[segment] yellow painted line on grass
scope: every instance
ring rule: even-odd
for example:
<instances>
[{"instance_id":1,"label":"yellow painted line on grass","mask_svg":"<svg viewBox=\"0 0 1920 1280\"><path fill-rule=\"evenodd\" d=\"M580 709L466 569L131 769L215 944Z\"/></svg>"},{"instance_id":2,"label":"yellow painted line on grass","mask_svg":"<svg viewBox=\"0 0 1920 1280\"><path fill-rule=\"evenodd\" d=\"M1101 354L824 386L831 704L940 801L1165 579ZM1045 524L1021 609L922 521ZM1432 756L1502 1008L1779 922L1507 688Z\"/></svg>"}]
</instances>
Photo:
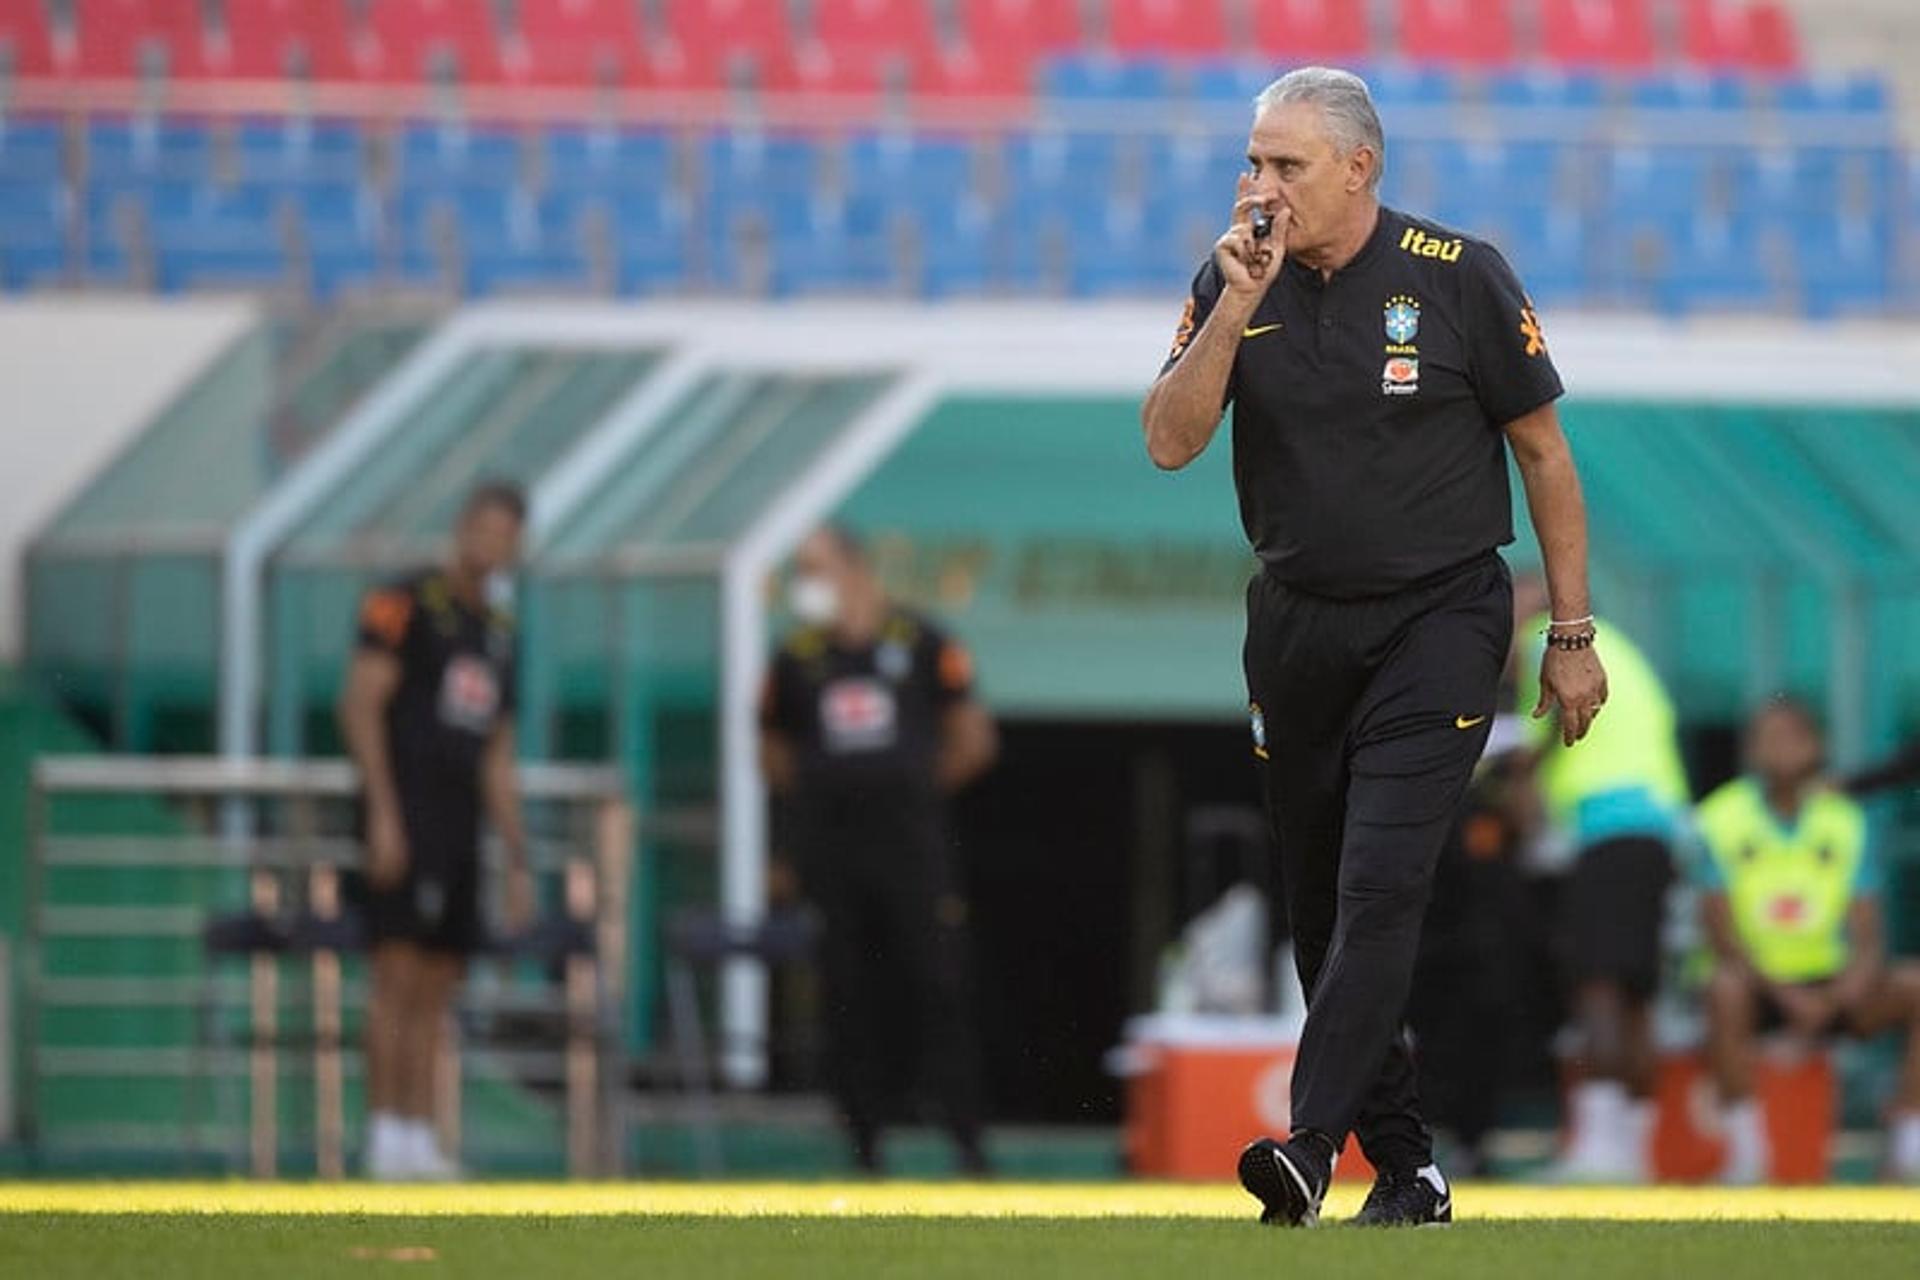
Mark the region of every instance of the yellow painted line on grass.
<instances>
[{"instance_id":1,"label":"yellow painted line on grass","mask_svg":"<svg viewBox=\"0 0 1920 1280\"><path fill-rule=\"evenodd\" d=\"M1156 1183L701 1183L636 1181L627 1183L490 1183L426 1186L225 1182L0 1182L0 1213L14 1212L485 1216L555 1215L700 1216L784 1215L831 1218L891 1216L1037 1218L1138 1217L1247 1218L1251 1202L1233 1186ZM1748 1220L1786 1219L1920 1222L1920 1189L1877 1187L1727 1189L1703 1187L1597 1188L1461 1184L1454 1191L1459 1219ZM1364 1188L1342 1185L1331 1197L1328 1216L1342 1218L1356 1209Z\"/></svg>"}]
</instances>

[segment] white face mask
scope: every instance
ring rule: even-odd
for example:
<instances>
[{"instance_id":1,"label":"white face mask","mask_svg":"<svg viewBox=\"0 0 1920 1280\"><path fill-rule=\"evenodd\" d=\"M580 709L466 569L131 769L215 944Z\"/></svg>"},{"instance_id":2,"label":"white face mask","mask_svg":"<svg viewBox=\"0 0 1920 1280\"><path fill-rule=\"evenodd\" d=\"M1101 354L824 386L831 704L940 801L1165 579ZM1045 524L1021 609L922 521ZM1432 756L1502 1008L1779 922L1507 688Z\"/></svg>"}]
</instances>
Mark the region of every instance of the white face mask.
<instances>
[{"instance_id":1,"label":"white face mask","mask_svg":"<svg viewBox=\"0 0 1920 1280\"><path fill-rule=\"evenodd\" d=\"M792 578L788 590L788 607L799 621L809 625L824 625L834 620L839 610L839 593L834 583L823 577L801 574Z\"/></svg>"},{"instance_id":2,"label":"white face mask","mask_svg":"<svg viewBox=\"0 0 1920 1280\"><path fill-rule=\"evenodd\" d=\"M511 571L499 570L488 574L485 584L485 591L488 602L494 609L503 612L510 612L514 605L516 586L515 576Z\"/></svg>"}]
</instances>

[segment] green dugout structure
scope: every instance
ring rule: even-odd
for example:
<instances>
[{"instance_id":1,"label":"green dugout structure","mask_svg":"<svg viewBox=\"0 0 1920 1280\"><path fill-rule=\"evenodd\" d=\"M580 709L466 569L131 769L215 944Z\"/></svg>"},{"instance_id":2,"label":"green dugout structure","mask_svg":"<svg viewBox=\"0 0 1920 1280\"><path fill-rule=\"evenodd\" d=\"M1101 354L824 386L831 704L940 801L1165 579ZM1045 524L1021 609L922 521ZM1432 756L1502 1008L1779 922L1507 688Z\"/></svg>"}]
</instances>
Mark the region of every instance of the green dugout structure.
<instances>
[{"instance_id":1,"label":"green dugout structure","mask_svg":"<svg viewBox=\"0 0 1920 1280\"><path fill-rule=\"evenodd\" d=\"M484 304L370 348L293 455L240 476L233 441L259 439L272 396L230 394L231 435L181 425L207 414L178 404L31 549L27 668L116 748L217 749L233 756L333 754L330 706L349 642L353 596L369 581L433 558L464 490L483 475L518 479L533 495L528 563L517 588L523 638L522 739L529 758L617 762L639 807L630 1047L646 1049L658 980L654 927L671 904L703 900L750 920L765 901L766 802L754 762L754 701L776 615L769 577L813 523L837 515L865 531L893 588L951 624L975 649L986 698L1000 716L1054 720L1239 723L1240 599L1253 563L1237 526L1226 436L1185 473L1156 472L1139 442L1138 398L1162 359L1177 305L1166 308L974 304L644 305ZM1562 408L1589 497L1598 606L1641 641L1691 724L1730 725L1766 691L1795 689L1828 710L1839 764L1860 764L1920 729L1920 387L1920 339L1868 330L1757 329L1550 316L1552 347L1571 391ZM722 984L731 1079L760 1079L765 977L738 963ZM189 397L268 378L273 351L242 344ZM1537 559L1516 481L1517 564ZM192 581L170 531L194 526Z\"/></svg>"}]
</instances>

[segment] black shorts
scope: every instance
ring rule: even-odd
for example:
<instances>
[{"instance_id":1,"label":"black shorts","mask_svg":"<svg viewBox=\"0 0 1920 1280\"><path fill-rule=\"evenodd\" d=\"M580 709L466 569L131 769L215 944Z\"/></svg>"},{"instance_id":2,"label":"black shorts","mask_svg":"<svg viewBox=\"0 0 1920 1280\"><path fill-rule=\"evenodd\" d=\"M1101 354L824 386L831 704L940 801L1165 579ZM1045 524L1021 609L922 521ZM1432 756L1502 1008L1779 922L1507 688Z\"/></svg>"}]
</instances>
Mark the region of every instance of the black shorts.
<instances>
[{"instance_id":1,"label":"black shorts","mask_svg":"<svg viewBox=\"0 0 1920 1280\"><path fill-rule=\"evenodd\" d=\"M1766 989L1762 988L1755 992L1756 1005L1755 1032L1763 1036L1783 1030L1789 1025L1785 1010ZM1836 1010L1824 1024L1815 1030L1816 1037L1823 1039L1837 1038L1852 1033L1852 1023L1846 1010ZM1832 986L1833 978L1792 985L1824 991Z\"/></svg>"},{"instance_id":2,"label":"black shorts","mask_svg":"<svg viewBox=\"0 0 1920 1280\"><path fill-rule=\"evenodd\" d=\"M366 887L364 901L370 942L406 941L433 950L470 956L483 942L479 905L480 855L477 805L418 809L405 817L409 850L408 866L400 884L386 890Z\"/></svg>"},{"instance_id":3,"label":"black shorts","mask_svg":"<svg viewBox=\"0 0 1920 1280\"><path fill-rule=\"evenodd\" d=\"M1565 922L1570 953L1569 970L1576 985L1599 981L1617 983L1630 995L1645 1000L1658 989L1666 895L1673 878L1672 856L1667 842L1651 836L1629 836L1603 841L1581 851L1567 883Z\"/></svg>"}]
</instances>

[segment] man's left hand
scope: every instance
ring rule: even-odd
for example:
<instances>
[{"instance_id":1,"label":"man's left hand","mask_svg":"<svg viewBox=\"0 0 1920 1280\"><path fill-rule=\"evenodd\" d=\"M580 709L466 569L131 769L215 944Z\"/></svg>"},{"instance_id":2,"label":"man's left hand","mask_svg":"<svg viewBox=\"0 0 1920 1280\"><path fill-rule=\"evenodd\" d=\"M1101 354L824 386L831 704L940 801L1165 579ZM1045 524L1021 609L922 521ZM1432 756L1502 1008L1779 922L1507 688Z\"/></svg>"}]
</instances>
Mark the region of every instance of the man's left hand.
<instances>
[{"instance_id":1,"label":"man's left hand","mask_svg":"<svg viewBox=\"0 0 1920 1280\"><path fill-rule=\"evenodd\" d=\"M1606 672L1594 648L1566 650L1548 646L1542 658L1539 702L1531 713L1536 720L1557 707L1562 744L1570 747L1585 736L1608 696Z\"/></svg>"}]
</instances>

